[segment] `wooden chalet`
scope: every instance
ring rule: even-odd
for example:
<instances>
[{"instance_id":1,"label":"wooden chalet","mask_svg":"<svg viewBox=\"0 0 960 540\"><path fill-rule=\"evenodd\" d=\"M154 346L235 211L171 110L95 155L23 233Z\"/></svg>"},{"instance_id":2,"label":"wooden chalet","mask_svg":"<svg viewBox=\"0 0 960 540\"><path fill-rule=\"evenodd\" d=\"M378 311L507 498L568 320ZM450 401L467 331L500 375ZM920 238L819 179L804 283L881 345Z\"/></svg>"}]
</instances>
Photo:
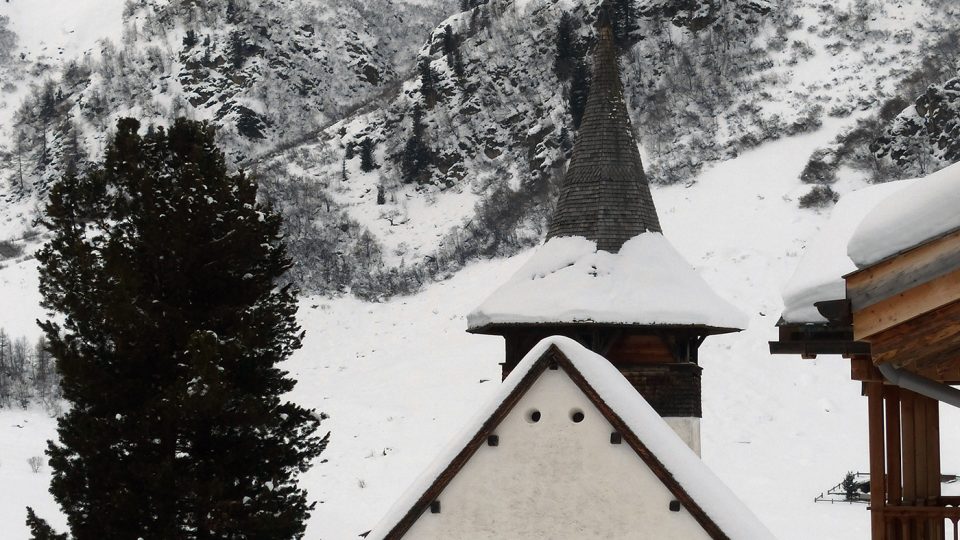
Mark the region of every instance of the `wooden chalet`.
<instances>
[{"instance_id":1,"label":"wooden chalet","mask_svg":"<svg viewBox=\"0 0 960 540\"><path fill-rule=\"evenodd\" d=\"M846 297L816 302L824 322L781 322L779 340L770 343L771 354L798 354L808 359L820 354L838 354L850 360L852 380L860 381L867 400L869 429L871 530L873 540L929 540L960 537L960 497L941 496L939 401L960 407L960 392L950 385L960 384L960 229L953 228L915 237L892 247L896 252L870 257L853 257L859 268L843 276ZM884 235L894 236L899 228L908 228L907 222L872 229L861 223L850 243L851 254L857 244L885 242ZM910 197L928 179L921 179L880 204L866 217L876 222L890 209ZM909 220L924 219L918 214Z\"/></svg>"},{"instance_id":2,"label":"wooden chalet","mask_svg":"<svg viewBox=\"0 0 960 540\"><path fill-rule=\"evenodd\" d=\"M558 311L524 318L519 315L529 306L508 306L495 316L487 316L493 303L509 304L519 288L536 287L543 297L557 298L571 293L544 280L498 290L468 318L468 332L504 336L505 356L501 372L505 379L537 342L551 335L566 336L609 359L663 417L700 419L701 415L701 369L698 363L698 349L707 336L741 330L745 320L737 310L717 297L694 271L689 273L690 290L702 290L702 304L722 305L729 315L701 321L694 317L646 317L635 314L647 306L624 306L622 313L611 313L624 291L615 287L656 287L651 283L640 282L605 286L600 280L580 288L588 288L595 299L604 299L603 313L571 298L564 317ZM575 236L595 243L595 250L619 255L625 244L642 235L654 234L662 240L662 232L629 117L619 73L617 51L609 18L602 9L598 24L598 39L593 52L593 77L585 111L544 246L535 258L554 242ZM699 450L699 424L691 426L691 445ZM672 249L670 257L680 258ZM588 299L587 305L601 301Z\"/></svg>"}]
</instances>

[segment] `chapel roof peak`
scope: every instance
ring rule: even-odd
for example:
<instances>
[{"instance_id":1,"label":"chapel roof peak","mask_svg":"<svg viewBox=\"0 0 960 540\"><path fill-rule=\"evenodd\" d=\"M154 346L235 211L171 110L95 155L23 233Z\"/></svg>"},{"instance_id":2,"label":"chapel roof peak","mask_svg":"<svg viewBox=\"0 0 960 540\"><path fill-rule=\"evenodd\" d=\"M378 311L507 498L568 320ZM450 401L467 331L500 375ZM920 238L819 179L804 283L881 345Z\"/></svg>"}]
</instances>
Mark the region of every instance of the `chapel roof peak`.
<instances>
[{"instance_id":1,"label":"chapel roof peak","mask_svg":"<svg viewBox=\"0 0 960 540\"><path fill-rule=\"evenodd\" d=\"M580 236L596 241L599 249L616 253L626 241L646 231L662 232L630 122L620 80L617 49L608 8L603 6L597 24L598 39L594 48L591 88L569 166L564 178L556 208L550 222L547 238L563 236Z\"/></svg>"}]
</instances>

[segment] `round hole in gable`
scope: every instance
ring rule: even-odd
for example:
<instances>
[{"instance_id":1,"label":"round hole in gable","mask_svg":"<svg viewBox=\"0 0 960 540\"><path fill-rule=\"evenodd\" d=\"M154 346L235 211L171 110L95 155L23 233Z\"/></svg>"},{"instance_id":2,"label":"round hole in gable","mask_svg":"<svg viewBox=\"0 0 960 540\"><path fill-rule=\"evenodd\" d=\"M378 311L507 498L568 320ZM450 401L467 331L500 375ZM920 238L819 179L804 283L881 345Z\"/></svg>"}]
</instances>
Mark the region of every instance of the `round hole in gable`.
<instances>
[{"instance_id":1,"label":"round hole in gable","mask_svg":"<svg viewBox=\"0 0 960 540\"><path fill-rule=\"evenodd\" d=\"M584 420L585 416L582 410L578 409L573 409L570 413L571 420L575 423L579 423Z\"/></svg>"},{"instance_id":2,"label":"round hole in gable","mask_svg":"<svg viewBox=\"0 0 960 540\"><path fill-rule=\"evenodd\" d=\"M531 409L527 414L526 418L529 423L536 423L540 421L541 417L541 412L536 409Z\"/></svg>"}]
</instances>

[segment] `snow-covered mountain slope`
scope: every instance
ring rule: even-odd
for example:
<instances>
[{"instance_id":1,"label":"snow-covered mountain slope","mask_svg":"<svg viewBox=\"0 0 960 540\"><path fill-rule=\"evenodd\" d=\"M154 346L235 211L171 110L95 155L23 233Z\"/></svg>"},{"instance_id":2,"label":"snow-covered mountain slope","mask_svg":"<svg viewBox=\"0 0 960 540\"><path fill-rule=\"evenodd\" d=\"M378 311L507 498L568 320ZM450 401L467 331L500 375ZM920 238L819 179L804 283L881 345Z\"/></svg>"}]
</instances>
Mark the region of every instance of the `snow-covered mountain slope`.
<instances>
[{"instance_id":1,"label":"snow-covered mountain slope","mask_svg":"<svg viewBox=\"0 0 960 540\"><path fill-rule=\"evenodd\" d=\"M769 143L703 171L695 185L657 186L653 192L666 236L710 285L751 317L746 332L709 338L701 350L704 378L703 459L780 539L863 538L869 533L865 505L815 504L812 498L841 481L846 471L867 470L866 405L858 384L849 380L849 365L839 357L822 357L814 361L770 356L766 347L782 308L780 293L807 241L827 222L829 211L797 210L796 201L807 189L798 179L808 152L832 138L844 122L830 119L816 132ZM430 285L419 294L371 304L352 297L303 299L299 318L307 331L305 345L287 365L300 381L291 397L330 415L323 426L332 431L330 447L303 481L318 503L306 538L347 539L368 530L498 385L502 345L500 338L466 334L466 314L525 263L530 250L513 257L473 263L448 280ZM42 453L45 438L52 435L53 421L36 409L25 411L0 409L0 484L17 486L0 491L0 522L10 525L4 536L16 540L27 537L22 524L25 504L37 507L46 516L55 516L55 506L46 491L49 469L32 474L25 459ZM19 309L0 311L0 325L23 333L30 330L29 320L41 315L31 280L35 280L34 262L29 260L0 269L0 301ZM955 410L942 409L944 448L960 445L960 417ZM842 194L865 185L861 175L846 173L835 186ZM944 453L942 466L947 473L960 471L960 456Z\"/></svg>"},{"instance_id":2,"label":"snow-covered mountain slope","mask_svg":"<svg viewBox=\"0 0 960 540\"><path fill-rule=\"evenodd\" d=\"M331 245L348 246L344 258L369 270L352 277L343 272L307 282L325 290L347 287L368 296L413 289L426 278L455 271L466 260L509 254L540 239L574 130L568 97L575 83L558 78L555 65L558 22L566 11L581 25L572 32L585 51L591 41L594 1L494 0L450 17L436 28L419 53L416 72L384 106L349 117L325 130L319 139L259 164L267 176L319 179L325 203L317 212L322 231L313 234ZM794 0L774 3L727 2L706 28L678 26L665 10L671 1L635 2L636 28L621 62L626 93L643 149L648 175L654 183L690 183L707 164L735 156L765 141L813 130L830 118L843 119L851 132L859 118L889 105L908 79L912 83L934 76L922 70L960 19L960 11L954 3L908 0L893 7L884 3L856 0L833 2ZM367 234L366 248L357 249L357 237ZM362 167L364 145L368 147L368 166ZM861 140L863 154L872 140Z\"/></svg>"},{"instance_id":3,"label":"snow-covered mountain slope","mask_svg":"<svg viewBox=\"0 0 960 540\"><path fill-rule=\"evenodd\" d=\"M240 163L279 146L290 146L389 90L405 77L423 35L453 8L448 0L388 0L372 3L356 0L247 0L95 1L13 0L0 4L0 15L15 38L12 44L0 39L3 82L0 100L0 220L12 220L23 227L53 180L71 168L83 169L88 162L99 159L109 133L119 116L136 116L146 125L165 125L176 115L209 120L219 127L219 138L232 163Z\"/></svg>"},{"instance_id":4,"label":"snow-covered mountain slope","mask_svg":"<svg viewBox=\"0 0 960 540\"><path fill-rule=\"evenodd\" d=\"M512 254L539 241L575 130L571 109L581 87L577 66L590 46L596 0L392 0L371 4L357 0L210 0L201 9L191 0L78 0L59 12L53 0L0 2L0 14L20 40L1 52L0 138L0 241L28 234L50 182L68 168L98 159L116 117L135 114L147 124L162 124L178 114L214 121L230 160L261 176L265 195L285 210L299 284L308 290L376 298L417 290L423 283L450 275L468 261ZM948 0L902 0L895 5L875 0L737 0L718 4L700 0L633 0L630 25L623 33L623 77L650 178L657 183L691 183L704 166L733 157L763 142L816 129L826 118L846 119L843 145L825 140L804 178L831 182L839 162L897 175L890 158L873 159L869 147L891 118L910 105L916 89L940 82L959 46L960 6ZM563 69L556 67L558 28L565 12L570 14L567 34L573 45ZM858 122L865 114L874 120L867 131Z\"/></svg>"}]
</instances>

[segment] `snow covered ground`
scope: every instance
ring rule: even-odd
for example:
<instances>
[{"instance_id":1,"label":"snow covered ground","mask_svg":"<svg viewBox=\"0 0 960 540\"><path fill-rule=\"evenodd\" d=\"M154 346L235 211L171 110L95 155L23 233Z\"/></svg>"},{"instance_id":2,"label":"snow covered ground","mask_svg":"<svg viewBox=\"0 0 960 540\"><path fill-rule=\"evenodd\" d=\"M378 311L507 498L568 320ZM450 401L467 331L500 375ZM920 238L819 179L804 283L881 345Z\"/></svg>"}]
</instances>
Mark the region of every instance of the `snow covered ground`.
<instances>
[{"instance_id":1,"label":"snow covered ground","mask_svg":"<svg viewBox=\"0 0 960 540\"><path fill-rule=\"evenodd\" d=\"M751 318L746 332L709 338L701 350L704 378L703 459L780 539L867 538L868 524L865 505L813 503L813 498L839 482L847 471L867 471L866 404L858 384L849 380L849 364L836 356L811 361L768 355L767 341L775 337L775 324L783 307L779 292L794 270L805 242L826 224L830 212L799 210L796 199L808 190L796 180L808 154L842 127L836 120L818 132L771 143L707 170L693 186L655 187L654 196L666 237L717 291ZM500 338L466 334L466 315L521 267L530 251L511 258L472 264L451 279L433 285L417 295L374 305L351 298L305 298L299 313L308 338L288 366L300 382L292 398L331 415L324 427L332 431L330 448L303 480L318 504L307 533L307 539L350 539L369 529L497 387L502 347ZM26 538L24 507L30 504L62 526L48 493L49 467L33 474L26 459L43 453L45 439L53 436L54 422L40 410L0 410L0 536L14 540ZM40 316L33 260L0 268L0 325L17 334L37 333L31 321ZM942 434L945 449L960 445L960 415L944 408ZM943 472L960 473L960 453L943 454ZM844 194L864 184L848 173L834 188Z\"/></svg>"}]
</instances>

